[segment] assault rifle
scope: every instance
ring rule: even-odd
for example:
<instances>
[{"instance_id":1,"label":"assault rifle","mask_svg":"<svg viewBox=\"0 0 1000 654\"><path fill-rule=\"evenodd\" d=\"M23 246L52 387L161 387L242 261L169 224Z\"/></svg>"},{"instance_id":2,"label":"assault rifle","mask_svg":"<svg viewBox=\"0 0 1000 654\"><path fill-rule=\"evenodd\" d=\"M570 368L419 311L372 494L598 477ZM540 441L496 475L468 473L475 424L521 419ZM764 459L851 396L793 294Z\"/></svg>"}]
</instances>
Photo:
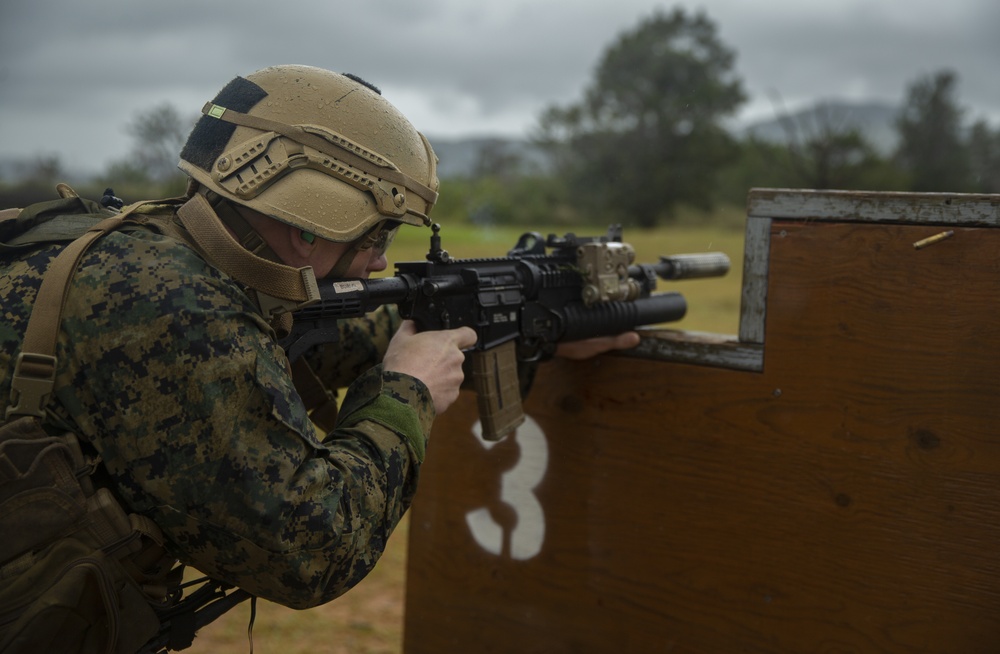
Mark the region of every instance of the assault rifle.
<instances>
[{"instance_id":1,"label":"assault rifle","mask_svg":"<svg viewBox=\"0 0 1000 654\"><path fill-rule=\"evenodd\" d=\"M403 318L413 319L419 331L472 327L479 339L468 356L485 439L498 440L515 429L524 420L517 363L539 361L552 356L558 342L616 334L642 326L679 320L686 313L686 302L679 293L654 293L657 278L672 280L725 275L729 268L729 258L721 252L662 257L656 264L634 264L634 249L622 240L621 227L612 225L605 237L579 237L573 234L543 238L537 233L525 233L506 257L478 259L453 259L441 246L440 226L434 225L426 261L397 263L394 277L320 282L320 301L294 312L294 328L281 342L291 362L316 345L338 340L338 320L362 316L384 304L396 304Z\"/></svg>"}]
</instances>

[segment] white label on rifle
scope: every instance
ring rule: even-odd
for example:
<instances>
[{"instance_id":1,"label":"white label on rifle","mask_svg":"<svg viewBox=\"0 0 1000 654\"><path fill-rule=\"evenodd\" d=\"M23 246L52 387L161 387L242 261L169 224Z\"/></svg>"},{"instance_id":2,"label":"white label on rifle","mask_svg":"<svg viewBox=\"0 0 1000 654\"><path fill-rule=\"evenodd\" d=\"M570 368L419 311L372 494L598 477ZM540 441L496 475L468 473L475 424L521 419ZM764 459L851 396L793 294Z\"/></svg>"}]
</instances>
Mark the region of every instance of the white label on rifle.
<instances>
[{"instance_id":1,"label":"white label on rifle","mask_svg":"<svg viewBox=\"0 0 1000 654\"><path fill-rule=\"evenodd\" d=\"M515 466L501 475L500 492L500 501L510 506L516 514L516 523L509 533L494 519L488 507L479 508L466 513L466 521L475 540L486 552L499 556L507 552L513 560L526 560L534 557L541 551L545 534L545 518L543 509L534 491L544 478L547 471L548 457L547 439L541 429L533 419L527 416L525 421L510 438L514 438L520 449L520 456ZM485 449L490 450L497 443L481 439L481 424L477 421L473 427L473 433Z\"/></svg>"},{"instance_id":2,"label":"white label on rifle","mask_svg":"<svg viewBox=\"0 0 1000 654\"><path fill-rule=\"evenodd\" d=\"M364 291L364 286L361 281L355 280L353 281L337 282L332 285L335 293L342 293L358 291Z\"/></svg>"}]
</instances>

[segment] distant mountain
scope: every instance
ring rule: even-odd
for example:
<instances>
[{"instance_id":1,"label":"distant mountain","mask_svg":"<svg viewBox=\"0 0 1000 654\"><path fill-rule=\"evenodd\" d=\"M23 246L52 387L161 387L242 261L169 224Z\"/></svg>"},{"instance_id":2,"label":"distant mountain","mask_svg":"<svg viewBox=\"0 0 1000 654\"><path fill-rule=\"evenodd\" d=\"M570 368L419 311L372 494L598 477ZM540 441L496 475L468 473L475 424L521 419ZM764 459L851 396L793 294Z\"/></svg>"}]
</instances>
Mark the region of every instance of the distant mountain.
<instances>
[{"instance_id":1,"label":"distant mountain","mask_svg":"<svg viewBox=\"0 0 1000 654\"><path fill-rule=\"evenodd\" d=\"M738 131L737 136L744 138L750 136L772 143L787 143L791 137L803 140L820 135L826 128L841 133L856 128L881 155L888 155L894 151L898 142L896 122L901 107L879 103L853 103L838 101L824 101L812 107L769 120L756 122Z\"/></svg>"},{"instance_id":2,"label":"distant mountain","mask_svg":"<svg viewBox=\"0 0 1000 654\"><path fill-rule=\"evenodd\" d=\"M505 162L520 172L533 173L548 170L550 165L548 157L542 150L526 139L519 139L500 137L446 138L427 136L439 159L438 176L443 179L475 176L478 171L492 162L497 163Z\"/></svg>"}]
</instances>

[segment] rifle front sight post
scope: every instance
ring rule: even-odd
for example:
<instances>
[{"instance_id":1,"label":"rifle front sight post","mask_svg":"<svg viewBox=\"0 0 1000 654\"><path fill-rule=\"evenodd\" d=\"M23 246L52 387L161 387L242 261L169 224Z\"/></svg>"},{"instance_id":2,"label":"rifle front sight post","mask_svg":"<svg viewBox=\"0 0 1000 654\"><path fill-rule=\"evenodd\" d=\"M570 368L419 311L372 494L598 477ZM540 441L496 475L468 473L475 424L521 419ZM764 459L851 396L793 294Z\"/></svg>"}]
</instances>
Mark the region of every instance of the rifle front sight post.
<instances>
[{"instance_id":1,"label":"rifle front sight post","mask_svg":"<svg viewBox=\"0 0 1000 654\"><path fill-rule=\"evenodd\" d=\"M440 233L441 227L439 224L435 223L431 225L432 235L430 239L430 249L426 257L429 262L436 263L447 263L451 259L449 253L442 249Z\"/></svg>"}]
</instances>

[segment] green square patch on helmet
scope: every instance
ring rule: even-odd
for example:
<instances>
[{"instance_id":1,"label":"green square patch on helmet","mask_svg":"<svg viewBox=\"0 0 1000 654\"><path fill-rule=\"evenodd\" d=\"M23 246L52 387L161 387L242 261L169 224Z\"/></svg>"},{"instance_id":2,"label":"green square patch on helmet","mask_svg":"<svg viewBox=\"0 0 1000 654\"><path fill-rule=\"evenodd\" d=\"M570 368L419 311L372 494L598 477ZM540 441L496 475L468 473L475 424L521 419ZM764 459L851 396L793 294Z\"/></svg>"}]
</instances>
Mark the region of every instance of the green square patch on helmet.
<instances>
[{"instance_id":1,"label":"green square patch on helmet","mask_svg":"<svg viewBox=\"0 0 1000 654\"><path fill-rule=\"evenodd\" d=\"M428 141L377 89L358 78L308 66L284 65L270 67L231 81L203 110L181 153L179 167L197 182L224 198L328 240L342 243L356 240L384 220L415 225L428 225L428 215L437 197L439 183L436 172L437 159Z\"/></svg>"}]
</instances>

